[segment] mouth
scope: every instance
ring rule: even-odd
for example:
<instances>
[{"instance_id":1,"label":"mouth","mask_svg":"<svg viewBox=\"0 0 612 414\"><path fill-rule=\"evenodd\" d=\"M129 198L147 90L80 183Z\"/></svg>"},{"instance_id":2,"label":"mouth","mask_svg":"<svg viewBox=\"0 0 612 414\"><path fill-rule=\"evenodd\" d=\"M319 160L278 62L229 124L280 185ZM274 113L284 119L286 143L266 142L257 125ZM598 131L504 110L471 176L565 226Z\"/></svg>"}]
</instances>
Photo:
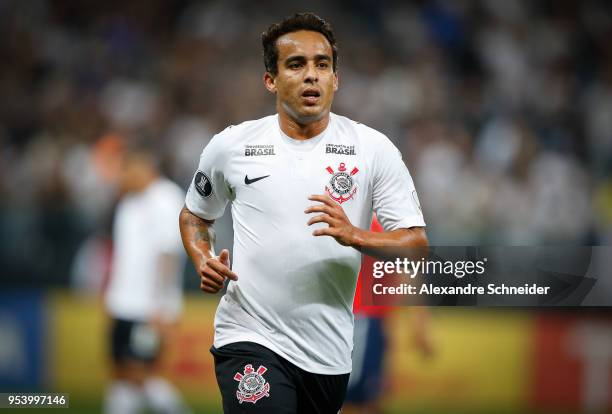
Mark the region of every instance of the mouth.
<instances>
[{"instance_id":1,"label":"mouth","mask_svg":"<svg viewBox=\"0 0 612 414\"><path fill-rule=\"evenodd\" d=\"M306 101L307 104L316 104L318 101L320 97L320 92L316 89L310 88L305 90L304 90L301 95L302 99Z\"/></svg>"}]
</instances>

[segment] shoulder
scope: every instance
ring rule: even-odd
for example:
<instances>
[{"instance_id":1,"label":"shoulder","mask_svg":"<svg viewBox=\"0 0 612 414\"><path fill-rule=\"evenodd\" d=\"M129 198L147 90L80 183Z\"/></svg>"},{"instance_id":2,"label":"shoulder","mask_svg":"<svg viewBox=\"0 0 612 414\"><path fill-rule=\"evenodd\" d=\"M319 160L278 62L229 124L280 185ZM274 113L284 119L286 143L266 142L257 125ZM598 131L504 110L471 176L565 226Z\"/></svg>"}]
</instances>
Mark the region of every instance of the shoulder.
<instances>
[{"instance_id":1,"label":"shoulder","mask_svg":"<svg viewBox=\"0 0 612 414\"><path fill-rule=\"evenodd\" d=\"M269 132L276 122L276 115L271 115L259 119L246 121L236 125L230 125L220 132L214 135L202 153L202 158L206 155L213 158L220 165L224 165L232 156L237 156L243 151L244 145L256 140L263 136L270 136Z\"/></svg>"},{"instance_id":2,"label":"shoulder","mask_svg":"<svg viewBox=\"0 0 612 414\"><path fill-rule=\"evenodd\" d=\"M341 132L349 135L368 151L369 153L373 154L379 151L397 150L395 146L387 136L381 132L369 126L340 115L332 114L332 117L337 127Z\"/></svg>"},{"instance_id":3,"label":"shoulder","mask_svg":"<svg viewBox=\"0 0 612 414\"><path fill-rule=\"evenodd\" d=\"M231 125L227 127L222 131L215 135L212 139L222 140L243 141L247 140L251 137L255 136L259 133L265 131L272 126L276 120L276 115L271 115L258 119L245 121L237 125Z\"/></svg>"}]
</instances>

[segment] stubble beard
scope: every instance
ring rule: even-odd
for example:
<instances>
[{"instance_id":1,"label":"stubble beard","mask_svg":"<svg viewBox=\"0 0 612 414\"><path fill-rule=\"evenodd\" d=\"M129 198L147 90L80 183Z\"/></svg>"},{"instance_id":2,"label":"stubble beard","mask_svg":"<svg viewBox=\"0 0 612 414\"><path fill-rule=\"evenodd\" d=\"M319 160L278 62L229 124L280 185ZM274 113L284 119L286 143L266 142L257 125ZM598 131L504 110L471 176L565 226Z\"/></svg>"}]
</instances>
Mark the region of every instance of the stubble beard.
<instances>
[{"instance_id":1,"label":"stubble beard","mask_svg":"<svg viewBox=\"0 0 612 414\"><path fill-rule=\"evenodd\" d=\"M293 120L300 125L308 125L318 121L325 117L328 112L328 110L324 108L319 112L315 114L310 115L302 114L297 111L285 102L281 102L281 106L286 114Z\"/></svg>"}]
</instances>

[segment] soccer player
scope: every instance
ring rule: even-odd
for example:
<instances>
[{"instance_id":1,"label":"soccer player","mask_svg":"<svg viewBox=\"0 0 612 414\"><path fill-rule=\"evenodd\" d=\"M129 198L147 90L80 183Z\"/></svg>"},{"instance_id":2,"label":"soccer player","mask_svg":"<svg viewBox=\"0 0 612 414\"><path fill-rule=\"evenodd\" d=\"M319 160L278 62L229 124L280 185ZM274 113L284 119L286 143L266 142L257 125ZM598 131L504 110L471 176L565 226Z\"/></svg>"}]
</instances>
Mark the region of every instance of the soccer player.
<instances>
[{"instance_id":1,"label":"soccer player","mask_svg":"<svg viewBox=\"0 0 612 414\"><path fill-rule=\"evenodd\" d=\"M105 297L106 308L111 317L111 347L113 364L112 381L107 390L104 411L108 414L126 414L139 413L146 407L156 413L175 414L188 412L174 387L156 373L156 363L162 352L165 342L181 312L182 304L182 271L184 263L184 254L175 220L183 204L184 193L180 187L160 174L153 150L144 142L128 144L122 154L119 178L121 198L116 210L113 228L113 258L109 285Z\"/></svg>"},{"instance_id":2,"label":"soccer player","mask_svg":"<svg viewBox=\"0 0 612 414\"><path fill-rule=\"evenodd\" d=\"M425 225L412 180L399 152L386 136L366 126L330 112L334 94L338 88L337 45L330 25L314 14L302 12L272 25L262 35L265 68L264 85L276 98L277 114L229 127L215 136L203 151L179 219L183 243L201 278L201 290L215 294L227 284L227 290L217 308L212 352L225 413L337 413L342 404L351 367L353 318L352 305L361 252L379 257L391 253L409 255L412 249L427 247ZM213 222L224 213L227 203L231 203L234 226L233 267L226 248L217 256L213 249ZM374 209L385 231L378 233L368 231Z\"/></svg>"}]
</instances>

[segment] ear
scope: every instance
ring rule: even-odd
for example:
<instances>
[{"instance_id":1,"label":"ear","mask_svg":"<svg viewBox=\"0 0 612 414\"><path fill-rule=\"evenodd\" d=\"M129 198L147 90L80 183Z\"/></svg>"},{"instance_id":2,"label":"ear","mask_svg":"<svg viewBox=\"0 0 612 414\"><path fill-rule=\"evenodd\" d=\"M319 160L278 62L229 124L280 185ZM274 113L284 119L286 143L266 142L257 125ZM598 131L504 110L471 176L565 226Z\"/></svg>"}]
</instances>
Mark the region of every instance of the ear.
<instances>
[{"instance_id":1,"label":"ear","mask_svg":"<svg viewBox=\"0 0 612 414\"><path fill-rule=\"evenodd\" d=\"M338 72L334 72L333 87L334 92L336 92L338 89L339 85L339 81Z\"/></svg>"},{"instance_id":2,"label":"ear","mask_svg":"<svg viewBox=\"0 0 612 414\"><path fill-rule=\"evenodd\" d=\"M274 94L276 93L275 77L270 73L266 71L263 77L264 85L268 91Z\"/></svg>"}]
</instances>

